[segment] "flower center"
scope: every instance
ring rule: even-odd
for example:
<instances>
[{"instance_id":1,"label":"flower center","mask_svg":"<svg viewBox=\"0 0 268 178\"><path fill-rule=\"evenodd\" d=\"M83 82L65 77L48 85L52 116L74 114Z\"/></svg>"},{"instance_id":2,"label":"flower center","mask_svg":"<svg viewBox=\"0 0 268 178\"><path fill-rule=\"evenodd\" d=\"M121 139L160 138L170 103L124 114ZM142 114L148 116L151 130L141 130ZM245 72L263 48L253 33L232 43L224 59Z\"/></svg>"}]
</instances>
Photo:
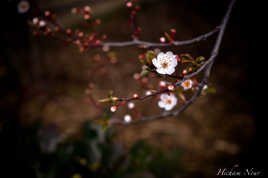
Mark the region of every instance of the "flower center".
<instances>
[{"instance_id":1,"label":"flower center","mask_svg":"<svg viewBox=\"0 0 268 178\"><path fill-rule=\"evenodd\" d=\"M166 99L166 104L170 105L172 103L171 99Z\"/></svg>"},{"instance_id":2,"label":"flower center","mask_svg":"<svg viewBox=\"0 0 268 178\"><path fill-rule=\"evenodd\" d=\"M190 86L190 82L189 81L185 81L184 83L185 87L189 87Z\"/></svg>"},{"instance_id":3,"label":"flower center","mask_svg":"<svg viewBox=\"0 0 268 178\"><path fill-rule=\"evenodd\" d=\"M164 62L161 64L162 68L167 68L168 66L168 62Z\"/></svg>"},{"instance_id":4,"label":"flower center","mask_svg":"<svg viewBox=\"0 0 268 178\"><path fill-rule=\"evenodd\" d=\"M20 6L20 8L24 9L28 8L28 7L27 3L22 3Z\"/></svg>"}]
</instances>

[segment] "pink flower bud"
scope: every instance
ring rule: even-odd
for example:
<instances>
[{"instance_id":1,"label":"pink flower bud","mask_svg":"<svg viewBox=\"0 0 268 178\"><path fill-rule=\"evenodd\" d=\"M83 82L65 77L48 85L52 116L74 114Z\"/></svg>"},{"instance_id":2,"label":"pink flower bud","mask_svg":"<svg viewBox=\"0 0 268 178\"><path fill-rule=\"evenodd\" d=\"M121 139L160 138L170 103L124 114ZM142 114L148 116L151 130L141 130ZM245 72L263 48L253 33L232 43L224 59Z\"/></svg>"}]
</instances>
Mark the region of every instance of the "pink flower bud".
<instances>
[{"instance_id":1,"label":"pink flower bud","mask_svg":"<svg viewBox=\"0 0 268 178\"><path fill-rule=\"evenodd\" d=\"M177 58L177 62L180 63L182 61L180 57L177 55L176 58Z\"/></svg>"},{"instance_id":2,"label":"pink flower bud","mask_svg":"<svg viewBox=\"0 0 268 178\"><path fill-rule=\"evenodd\" d=\"M112 106L110 109L111 112L116 112L117 108L117 106Z\"/></svg>"},{"instance_id":3,"label":"pink flower bud","mask_svg":"<svg viewBox=\"0 0 268 178\"><path fill-rule=\"evenodd\" d=\"M96 19L95 22L97 25L101 24L101 20L100 19Z\"/></svg>"},{"instance_id":4,"label":"pink flower bud","mask_svg":"<svg viewBox=\"0 0 268 178\"><path fill-rule=\"evenodd\" d=\"M134 93L133 96L133 98L138 98L140 96L136 93Z\"/></svg>"},{"instance_id":5,"label":"pink flower bud","mask_svg":"<svg viewBox=\"0 0 268 178\"><path fill-rule=\"evenodd\" d=\"M166 41L165 37L160 37L160 41L161 43L165 43Z\"/></svg>"},{"instance_id":6,"label":"pink flower bud","mask_svg":"<svg viewBox=\"0 0 268 178\"><path fill-rule=\"evenodd\" d=\"M149 90L147 91L146 91L145 95L147 96L152 94L153 93Z\"/></svg>"},{"instance_id":7,"label":"pink flower bud","mask_svg":"<svg viewBox=\"0 0 268 178\"><path fill-rule=\"evenodd\" d=\"M89 13L91 10L92 9L88 6L85 6L84 8L84 12Z\"/></svg>"},{"instance_id":8,"label":"pink flower bud","mask_svg":"<svg viewBox=\"0 0 268 178\"><path fill-rule=\"evenodd\" d=\"M90 19L90 15L89 14L85 14L84 17L85 20L89 20Z\"/></svg>"},{"instance_id":9,"label":"pink flower bud","mask_svg":"<svg viewBox=\"0 0 268 178\"><path fill-rule=\"evenodd\" d=\"M166 87L166 82L164 81L160 81L159 83L159 87L163 88Z\"/></svg>"},{"instance_id":10,"label":"pink flower bud","mask_svg":"<svg viewBox=\"0 0 268 178\"><path fill-rule=\"evenodd\" d=\"M67 35L71 35L72 31L69 27L67 30L66 28L66 33Z\"/></svg>"},{"instance_id":11,"label":"pink flower bud","mask_svg":"<svg viewBox=\"0 0 268 178\"><path fill-rule=\"evenodd\" d=\"M45 11L44 15L47 17L51 15L51 12L49 11Z\"/></svg>"},{"instance_id":12,"label":"pink flower bud","mask_svg":"<svg viewBox=\"0 0 268 178\"><path fill-rule=\"evenodd\" d=\"M136 106L135 105L133 102L129 102L128 104L128 108L131 109L132 109Z\"/></svg>"},{"instance_id":13,"label":"pink flower bud","mask_svg":"<svg viewBox=\"0 0 268 178\"><path fill-rule=\"evenodd\" d=\"M36 16L34 19L33 17L32 23L35 25L37 25L39 21L39 20Z\"/></svg>"},{"instance_id":14,"label":"pink flower bud","mask_svg":"<svg viewBox=\"0 0 268 178\"><path fill-rule=\"evenodd\" d=\"M133 77L135 80L139 80L140 78L140 74L139 73L135 73L133 76Z\"/></svg>"},{"instance_id":15,"label":"pink flower bud","mask_svg":"<svg viewBox=\"0 0 268 178\"><path fill-rule=\"evenodd\" d=\"M171 30L170 28L171 35L173 35L173 37L176 33L176 30L172 28Z\"/></svg>"},{"instance_id":16,"label":"pink flower bud","mask_svg":"<svg viewBox=\"0 0 268 178\"><path fill-rule=\"evenodd\" d=\"M74 14L77 14L78 12L78 8L72 8L71 12Z\"/></svg>"},{"instance_id":17,"label":"pink flower bud","mask_svg":"<svg viewBox=\"0 0 268 178\"><path fill-rule=\"evenodd\" d=\"M131 8L132 6L132 2L127 2L126 5L126 7Z\"/></svg>"},{"instance_id":18,"label":"pink flower bud","mask_svg":"<svg viewBox=\"0 0 268 178\"><path fill-rule=\"evenodd\" d=\"M79 32L78 34L78 38L79 36L80 38L84 36L84 33L83 32Z\"/></svg>"},{"instance_id":19,"label":"pink flower bud","mask_svg":"<svg viewBox=\"0 0 268 178\"><path fill-rule=\"evenodd\" d=\"M42 19L39 23L39 25L41 28L46 26L46 22L43 20Z\"/></svg>"},{"instance_id":20,"label":"pink flower bud","mask_svg":"<svg viewBox=\"0 0 268 178\"><path fill-rule=\"evenodd\" d=\"M174 85L168 85L168 87L167 87L169 91L174 91L175 88Z\"/></svg>"}]
</instances>

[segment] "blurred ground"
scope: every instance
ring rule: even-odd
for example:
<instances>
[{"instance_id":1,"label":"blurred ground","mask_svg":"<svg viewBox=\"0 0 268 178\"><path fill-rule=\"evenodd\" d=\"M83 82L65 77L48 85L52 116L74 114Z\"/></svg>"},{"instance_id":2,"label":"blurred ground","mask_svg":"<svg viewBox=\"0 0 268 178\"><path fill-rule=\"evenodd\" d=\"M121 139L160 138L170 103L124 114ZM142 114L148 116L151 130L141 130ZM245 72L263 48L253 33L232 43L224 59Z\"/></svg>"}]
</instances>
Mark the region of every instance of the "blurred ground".
<instances>
[{"instance_id":1,"label":"blurred ground","mask_svg":"<svg viewBox=\"0 0 268 178\"><path fill-rule=\"evenodd\" d=\"M214 177L218 168L226 166L230 167L238 163L237 157L253 140L255 133L255 122L251 110L251 106L245 96L247 82L247 63L240 64L242 60L246 58L247 54L242 52L247 50L246 39L241 39L239 35L239 26L231 22L224 37L221 51L213 70L210 81L217 92L201 98L176 119L172 118L133 126L121 127L116 128L117 140L128 147L140 139L145 139L154 145L168 149L175 147L181 147L185 149L184 166L191 175L203 175L207 177ZM25 88L25 97L20 112L21 118L27 123L40 118L45 125L55 123L61 130L64 136L77 133L81 123L96 114L93 108L85 102L85 90L88 84L88 73L92 64L93 57L99 50L94 50L82 55L76 48L64 47L62 43L54 41L50 39L29 37L29 48L13 56L13 60L20 60L16 65L19 72L19 76ZM211 11L198 11L192 7L198 7L183 1L174 1L160 2L148 1L144 6L139 16L138 21L142 28L142 39L150 41L157 41L163 32L167 31L171 28L177 28L177 40L189 39L200 34L207 32L219 23L226 8L222 7L217 11L217 6ZM118 55L118 63L108 66L107 71L94 79L96 86L94 96L97 99L105 97L108 91L112 88L118 96L127 96L139 88L132 78L133 73L140 72L141 67L137 58L138 54L144 50L133 47L129 47L122 49L113 49ZM129 31L127 23L126 12L123 8L120 0L103 0L95 2L91 1L94 13L102 19L102 24L94 29L101 33L105 32L108 36L108 41L123 41L129 39ZM44 9L54 9L58 14L59 22L65 26L77 27L81 25L79 19L71 17L69 9L74 6L82 6L88 3L84 1L78 1L70 0L63 3L59 1L41 1L39 5ZM195 56L201 55L208 57L213 44L214 37L211 39L191 46L172 48L177 53L189 52ZM156 102L146 101L145 105L140 105L145 115L160 112L156 106ZM151 108L143 107L149 103ZM216 15L212 17L216 10Z\"/></svg>"}]
</instances>

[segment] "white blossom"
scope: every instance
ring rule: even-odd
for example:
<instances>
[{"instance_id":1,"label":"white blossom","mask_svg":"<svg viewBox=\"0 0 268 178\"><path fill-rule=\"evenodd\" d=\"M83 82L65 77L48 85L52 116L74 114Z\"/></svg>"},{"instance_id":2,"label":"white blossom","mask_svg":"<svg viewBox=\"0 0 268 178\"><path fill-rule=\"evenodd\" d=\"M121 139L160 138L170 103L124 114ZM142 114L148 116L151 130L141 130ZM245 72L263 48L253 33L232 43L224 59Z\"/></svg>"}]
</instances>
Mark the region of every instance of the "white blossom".
<instances>
[{"instance_id":1,"label":"white blossom","mask_svg":"<svg viewBox=\"0 0 268 178\"><path fill-rule=\"evenodd\" d=\"M159 100L158 105L161 109L162 108L166 110L170 110L172 109L176 106L177 102L177 99L175 95L171 93L169 94L161 94L160 97L160 102Z\"/></svg>"},{"instance_id":2,"label":"white blossom","mask_svg":"<svg viewBox=\"0 0 268 178\"><path fill-rule=\"evenodd\" d=\"M23 0L19 2L17 6L18 12L22 14L27 12L30 8L30 3L28 1L24 0Z\"/></svg>"},{"instance_id":3,"label":"white blossom","mask_svg":"<svg viewBox=\"0 0 268 178\"><path fill-rule=\"evenodd\" d=\"M182 86L184 90L188 90L188 89L192 88L193 82L192 80L188 79L189 80L185 80L181 85Z\"/></svg>"},{"instance_id":4,"label":"white blossom","mask_svg":"<svg viewBox=\"0 0 268 178\"><path fill-rule=\"evenodd\" d=\"M176 54L175 56L172 52L168 51L167 53L160 52L157 56L157 58L154 58L152 61L153 65L156 67L156 71L160 74L169 74L169 75L175 72L175 68L177 65L177 61Z\"/></svg>"}]
</instances>

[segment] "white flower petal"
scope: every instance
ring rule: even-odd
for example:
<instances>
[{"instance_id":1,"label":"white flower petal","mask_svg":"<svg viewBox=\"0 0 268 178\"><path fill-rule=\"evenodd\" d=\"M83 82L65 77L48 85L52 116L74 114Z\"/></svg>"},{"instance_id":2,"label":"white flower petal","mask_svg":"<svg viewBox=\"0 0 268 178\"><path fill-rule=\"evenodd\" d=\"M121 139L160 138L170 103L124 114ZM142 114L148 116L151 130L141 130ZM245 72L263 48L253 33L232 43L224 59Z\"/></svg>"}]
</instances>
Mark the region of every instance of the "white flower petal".
<instances>
[{"instance_id":1,"label":"white flower petal","mask_svg":"<svg viewBox=\"0 0 268 178\"><path fill-rule=\"evenodd\" d=\"M161 94L160 97L161 100L165 100L165 98L169 95L165 94Z\"/></svg>"},{"instance_id":2,"label":"white flower petal","mask_svg":"<svg viewBox=\"0 0 268 178\"><path fill-rule=\"evenodd\" d=\"M165 103L161 100L158 102L158 106L161 108L164 108L165 107Z\"/></svg>"},{"instance_id":3,"label":"white flower petal","mask_svg":"<svg viewBox=\"0 0 268 178\"><path fill-rule=\"evenodd\" d=\"M156 71L160 74L166 74L165 69L161 68L157 68Z\"/></svg>"},{"instance_id":4,"label":"white flower petal","mask_svg":"<svg viewBox=\"0 0 268 178\"><path fill-rule=\"evenodd\" d=\"M178 104L177 103L177 98L174 96L172 99L173 106L174 105Z\"/></svg>"},{"instance_id":5,"label":"white flower petal","mask_svg":"<svg viewBox=\"0 0 268 178\"><path fill-rule=\"evenodd\" d=\"M174 107L171 105L165 105L165 108L164 109L168 111L172 109Z\"/></svg>"},{"instance_id":6,"label":"white flower petal","mask_svg":"<svg viewBox=\"0 0 268 178\"><path fill-rule=\"evenodd\" d=\"M171 67L173 68L170 68L166 70L166 74L169 74L170 75L175 72L175 68Z\"/></svg>"},{"instance_id":7,"label":"white flower petal","mask_svg":"<svg viewBox=\"0 0 268 178\"><path fill-rule=\"evenodd\" d=\"M177 59L175 58L173 58L171 62L171 66L176 67L177 65Z\"/></svg>"},{"instance_id":8,"label":"white flower petal","mask_svg":"<svg viewBox=\"0 0 268 178\"><path fill-rule=\"evenodd\" d=\"M169 51L165 53L171 57L173 56L173 52Z\"/></svg>"},{"instance_id":9,"label":"white flower petal","mask_svg":"<svg viewBox=\"0 0 268 178\"><path fill-rule=\"evenodd\" d=\"M158 60L162 58L164 57L162 56L166 55L162 52L160 52L157 56L157 58Z\"/></svg>"},{"instance_id":10,"label":"white flower petal","mask_svg":"<svg viewBox=\"0 0 268 178\"><path fill-rule=\"evenodd\" d=\"M153 58L152 61L153 65L157 68L161 67L160 66L156 58Z\"/></svg>"}]
</instances>

